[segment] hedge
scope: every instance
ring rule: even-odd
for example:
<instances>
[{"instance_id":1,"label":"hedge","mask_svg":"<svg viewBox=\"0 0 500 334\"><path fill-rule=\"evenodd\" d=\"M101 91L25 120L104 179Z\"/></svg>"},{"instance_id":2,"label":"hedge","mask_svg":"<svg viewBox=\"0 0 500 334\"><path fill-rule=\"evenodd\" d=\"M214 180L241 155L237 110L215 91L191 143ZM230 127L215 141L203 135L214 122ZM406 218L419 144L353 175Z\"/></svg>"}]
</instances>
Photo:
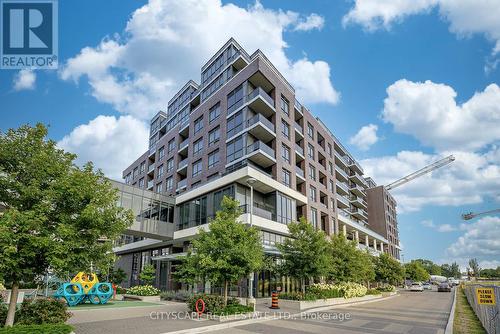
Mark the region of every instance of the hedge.
<instances>
[{"instance_id":1,"label":"hedge","mask_svg":"<svg viewBox=\"0 0 500 334\"><path fill-rule=\"evenodd\" d=\"M44 324L42 325L16 325L12 327L8 327L0 328L0 334L67 334L72 333L73 329L70 325L64 324Z\"/></svg>"}]
</instances>

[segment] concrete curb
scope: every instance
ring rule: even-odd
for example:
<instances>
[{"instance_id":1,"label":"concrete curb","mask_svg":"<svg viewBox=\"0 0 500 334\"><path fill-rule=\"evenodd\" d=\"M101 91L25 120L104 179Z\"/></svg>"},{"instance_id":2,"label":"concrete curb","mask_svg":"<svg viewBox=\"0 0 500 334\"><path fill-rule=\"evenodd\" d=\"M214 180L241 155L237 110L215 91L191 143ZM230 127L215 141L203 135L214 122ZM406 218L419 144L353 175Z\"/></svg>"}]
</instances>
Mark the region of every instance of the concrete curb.
<instances>
[{"instance_id":1,"label":"concrete curb","mask_svg":"<svg viewBox=\"0 0 500 334\"><path fill-rule=\"evenodd\" d=\"M453 334L453 326L455 314L456 301L457 295L457 291L458 287L455 287L454 291L454 295L452 305L450 312L450 316L449 316L447 324L445 330L445 334Z\"/></svg>"},{"instance_id":2,"label":"concrete curb","mask_svg":"<svg viewBox=\"0 0 500 334\"><path fill-rule=\"evenodd\" d=\"M203 333L235 327L249 324L253 324L267 321L278 320L279 317L274 316L272 317L267 317L252 319L248 319L219 324L201 327L168 332L160 333L163 334L194 334ZM337 307L345 307L357 305L390 299L399 296L397 293L396 295L370 300L338 305ZM299 316L305 313L317 312L331 309L336 307L334 306L325 306L323 307L310 309L290 315L293 316Z\"/></svg>"}]
</instances>

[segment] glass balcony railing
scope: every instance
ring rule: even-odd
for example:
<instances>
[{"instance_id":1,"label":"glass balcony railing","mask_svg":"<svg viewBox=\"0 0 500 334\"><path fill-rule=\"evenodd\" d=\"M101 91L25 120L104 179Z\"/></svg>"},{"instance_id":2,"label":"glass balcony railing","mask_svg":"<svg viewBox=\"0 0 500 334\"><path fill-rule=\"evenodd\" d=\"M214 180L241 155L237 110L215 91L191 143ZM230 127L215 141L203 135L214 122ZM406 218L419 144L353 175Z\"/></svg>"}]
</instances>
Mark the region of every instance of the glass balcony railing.
<instances>
[{"instance_id":1,"label":"glass balcony railing","mask_svg":"<svg viewBox=\"0 0 500 334\"><path fill-rule=\"evenodd\" d=\"M246 101L249 101L260 95L260 96L272 106L274 107L274 101L271 96L270 96L260 87L256 87L251 93L247 95Z\"/></svg>"},{"instance_id":2,"label":"glass balcony railing","mask_svg":"<svg viewBox=\"0 0 500 334\"><path fill-rule=\"evenodd\" d=\"M249 154L258 150L259 150L265 153L273 158L275 158L275 152L273 149L262 142L261 141L257 141L252 144L247 146L247 154Z\"/></svg>"},{"instance_id":3,"label":"glass balcony railing","mask_svg":"<svg viewBox=\"0 0 500 334\"><path fill-rule=\"evenodd\" d=\"M303 156L304 156L304 149L300 146L297 144L295 144L295 148L296 152L297 152Z\"/></svg>"},{"instance_id":4,"label":"glass balcony railing","mask_svg":"<svg viewBox=\"0 0 500 334\"><path fill-rule=\"evenodd\" d=\"M294 126L295 128L299 133L303 135L303 127L299 124L295 122L294 121Z\"/></svg>"},{"instance_id":5,"label":"glass balcony railing","mask_svg":"<svg viewBox=\"0 0 500 334\"><path fill-rule=\"evenodd\" d=\"M180 180L177 184L177 190L179 190L183 188L187 187L187 179L182 179L184 180Z\"/></svg>"},{"instance_id":6,"label":"glass balcony railing","mask_svg":"<svg viewBox=\"0 0 500 334\"><path fill-rule=\"evenodd\" d=\"M147 185L147 189L149 189L153 188L154 184L154 180L150 180L152 181L148 181Z\"/></svg>"},{"instance_id":7,"label":"glass balcony railing","mask_svg":"<svg viewBox=\"0 0 500 334\"><path fill-rule=\"evenodd\" d=\"M186 168L188 165L188 161L189 159L187 158L179 162L178 166L178 170L181 169Z\"/></svg>"},{"instance_id":8,"label":"glass balcony railing","mask_svg":"<svg viewBox=\"0 0 500 334\"><path fill-rule=\"evenodd\" d=\"M148 174L154 171L155 167L155 166L154 162L153 164L149 165L148 170Z\"/></svg>"},{"instance_id":9,"label":"glass balcony railing","mask_svg":"<svg viewBox=\"0 0 500 334\"><path fill-rule=\"evenodd\" d=\"M300 177L305 178L305 174L303 170L300 167L296 166L295 165L295 170L297 175L302 176Z\"/></svg>"},{"instance_id":10,"label":"glass balcony railing","mask_svg":"<svg viewBox=\"0 0 500 334\"><path fill-rule=\"evenodd\" d=\"M257 123L260 123L266 127L273 132L275 132L275 128L274 124L262 115L260 114L256 114L256 115L247 120L247 127L249 127Z\"/></svg>"},{"instance_id":11,"label":"glass balcony railing","mask_svg":"<svg viewBox=\"0 0 500 334\"><path fill-rule=\"evenodd\" d=\"M189 142L189 138L185 140L179 144L179 149L181 149L187 146L188 146Z\"/></svg>"},{"instance_id":12,"label":"glass balcony railing","mask_svg":"<svg viewBox=\"0 0 500 334\"><path fill-rule=\"evenodd\" d=\"M349 192L349 188L347 184L343 182L337 181L336 183L337 187L338 187L344 190L345 192Z\"/></svg>"},{"instance_id":13,"label":"glass balcony railing","mask_svg":"<svg viewBox=\"0 0 500 334\"><path fill-rule=\"evenodd\" d=\"M302 106L300 102L296 99L295 98L294 104L295 108L302 114Z\"/></svg>"}]
</instances>

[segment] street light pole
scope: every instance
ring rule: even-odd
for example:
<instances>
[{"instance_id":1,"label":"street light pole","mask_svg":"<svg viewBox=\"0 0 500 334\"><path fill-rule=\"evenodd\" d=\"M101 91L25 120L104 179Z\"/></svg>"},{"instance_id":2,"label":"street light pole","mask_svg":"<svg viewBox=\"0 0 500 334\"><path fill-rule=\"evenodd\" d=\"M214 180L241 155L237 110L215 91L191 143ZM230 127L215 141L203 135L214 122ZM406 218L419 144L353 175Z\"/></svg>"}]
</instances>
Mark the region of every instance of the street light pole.
<instances>
[{"instance_id":1,"label":"street light pole","mask_svg":"<svg viewBox=\"0 0 500 334\"><path fill-rule=\"evenodd\" d=\"M253 227L253 208L254 204L253 197L253 185L257 180L253 178L250 178L246 181L250 188L250 218L249 223L250 221L250 227ZM255 306L255 303L253 295L253 290L254 274L252 271L249 276L248 299L251 304L252 302Z\"/></svg>"}]
</instances>

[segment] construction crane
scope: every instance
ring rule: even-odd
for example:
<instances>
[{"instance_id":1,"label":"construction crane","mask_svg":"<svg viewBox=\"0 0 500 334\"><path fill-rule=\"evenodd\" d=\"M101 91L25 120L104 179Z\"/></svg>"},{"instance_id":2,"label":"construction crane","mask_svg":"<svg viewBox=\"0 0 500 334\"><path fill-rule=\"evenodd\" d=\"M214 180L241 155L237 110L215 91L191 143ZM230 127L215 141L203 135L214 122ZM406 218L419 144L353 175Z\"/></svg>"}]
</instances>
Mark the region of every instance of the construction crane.
<instances>
[{"instance_id":1,"label":"construction crane","mask_svg":"<svg viewBox=\"0 0 500 334\"><path fill-rule=\"evenodd\" d=\"M495 210L484 211L486 212L475 213L471 212L463 214L462 215L462 219L465 220L470 220L476 217L487 214L500 212L500 209L493 209Z\"/></svg>"},{"instance_id":2,"label":"construction crane","mask_svg":"<svg viewBox=\"0 0 500 334\"><path fill-rule=\"evenodd\" d=\"M388 190L390 190L400 186L414 179L431 172L432 171L452 163L455 159L454 155L450 155L446 157L424 167L408 175L389 184L384 187Z\"/></svg>"}]
</instances>

